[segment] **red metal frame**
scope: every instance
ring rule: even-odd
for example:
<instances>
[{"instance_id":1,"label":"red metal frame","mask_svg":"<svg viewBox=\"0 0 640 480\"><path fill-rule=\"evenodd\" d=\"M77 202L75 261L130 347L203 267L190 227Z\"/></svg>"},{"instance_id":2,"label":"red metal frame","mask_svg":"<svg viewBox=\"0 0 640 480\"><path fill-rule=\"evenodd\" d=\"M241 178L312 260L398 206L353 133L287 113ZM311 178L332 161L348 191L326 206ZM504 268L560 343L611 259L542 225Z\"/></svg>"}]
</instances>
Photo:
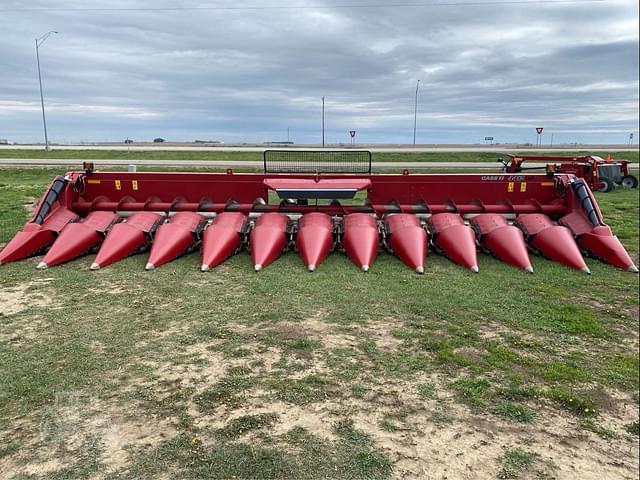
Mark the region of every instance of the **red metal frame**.
<instances>
[{"instance_id":1,"label":"red metal frame","mask_svg":"<svg viewBox=\"0 0 640 480\"><path fill-rule=\"evenodd\" d=\"M598 190L604 186L601 180L598 167L602 165L613 164L620 166L621 176L629 176L629 160L604 160L599 157L591 156L578 156L574 157L564 156L535 156L509 155L512 159L505 166L505 173L520 173L527 169L523 164L530 161L547 162L547 170L551 170L555 173L570 174L583 179L588 183L591 189ZM552 168L548 168L551 164Z\"/></svg>"},{"instance_id":2,"label":"red metal frame","mask_svg":"<svg viewBox=\"0 0 640 480\"><path fill-rule=\"evenodd\" d=\"M358 212L385 213L431 213L454 212L462 214L485 213L544 213L557 216L567 212L567 205L557 193L556 180L538 174L518 175L437 174L322 175L322 180L341 180L344 185L370 185L367 190L367 203L360 205L338 204L316 205L291 204L268 204L269 183L278 185L286 178L289 184L297 178L301 189L309 186L310 175L281 175L218 173L140 173L100 172L88 177L83 173L69 173L69 178L75 184L85 185L73 197L69 205L72 210L82 214L95 210L122 211L183 211L218 212L222 211L304 213L316 211L339 215Z\"/></svg>"},{"instance_id":3,"label":"red metal frame","mask_svg":"<svg viewBox=\"0 0 640 480\"><path fill-rule=\"evenodd\" d=\"M383 232L386 216L399 213L432 216L448 213L461 216L486 215L472 222L479 244L498 257L512 254L511 247L496 246L500 243L510 244L502 232L500 242L491 239L497 236L483 226L494 214L505 215L521 230L532 222L520 217L527 214L547 215L551 221L539 224L546 229L555 223L569 229L581 250L621 268L637 271L624 248L606 225L588 184L570 174L537 174L513 173L486 175L476 174L296 174L235 174L230 170L225 173L189 173L69 172L64 178L64 185L54 182L43 198L32 219L0 253L1 264L45 251L66 230L64 226L49 227L50 220L63 212L65 221L74 223L95 212L112 212L124 216L143 211L158 212L169 218L168 222L159 228L153 243L152 256L161 230L171 231L172 215L178 212L217 214L222 212L300 214L318 212L341 217L356 213L374 214L381 222L379 227ZM175 245L163 261L168 261L200 245L204 224L198 220L199 226L185 229L188 247ZM366 197L362 202L331 200L331 191L350 191L346 198L366 188ZM442 228L431 228L434 247L445 251L456 246L447 244ZM269 192L295 192L297 196L270 203ZM97 228L91 238L98 248L108 231ZM269 233L268 238L294 237L284 224L277 235ZM525 232L530 247L539 232ZM279 246L265 257L271 262L279 252ZM470 255L466 255L468 267L478 271ZM519 239L521 251L525 236L511 234L510 238ZM542 252L545 256L558 257L557 252ZM250 233L243 228L238 234L245 237ZM451 251L447 254L451 259L460 256ZM523 260L521 268L532 270ZM74 256L86 253L78 249ZM414 261L416 270L423 267ZM171 242L175 235L165 236ZM40 225L33 222L44 218ZM501 231L513 232L511 227ZM550 242L537 242L544 246Z\"/></svg>"}]
</instances>

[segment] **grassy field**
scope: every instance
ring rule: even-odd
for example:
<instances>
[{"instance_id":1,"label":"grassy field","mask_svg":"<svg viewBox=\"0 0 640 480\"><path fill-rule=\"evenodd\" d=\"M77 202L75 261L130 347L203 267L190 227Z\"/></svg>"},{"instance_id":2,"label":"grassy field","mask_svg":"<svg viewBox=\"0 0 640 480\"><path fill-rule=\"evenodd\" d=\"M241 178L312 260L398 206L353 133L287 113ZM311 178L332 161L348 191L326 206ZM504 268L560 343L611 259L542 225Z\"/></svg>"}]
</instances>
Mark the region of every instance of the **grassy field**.
<instances>
[{"instance_id":1,"label":"grassy field","mask_svg":"<svg viewBox=\"0 0 640 480\"><path fill-rule=\"evenodd\" d=\"M103 159L150 160L207 160L230 161L236 160L261 161L264 156L259 152L190 151L143 151L71 150L54 150L50 151L36 150L0 149L0 158L62 159L96 160ZM506 154L491 152L439 152L437 153L373 153L373 161L390 162L476 162L482 161L495 162L499 158L507 158ZM639 152L588 152L554 152L553 155L585 155L589 154L598 155L605 159L608 153L617 159L627 159L637 164L639 157Z\"/></svg>"},{"instance_id":2,"label":"grassy field","mask_svg":"<svg viewBox=\"0 0 640 480\"><path fill-rule=\"evenodd\" d=\"M535 275L525 274L482 254L479 275L471 274L437 255L430 255L425 275L417 276L395 258L383 252L367 275L336 252L312 275L292 251L259 274L253 274L248 254L243 252L212 272L200 273L198 253L189 255L149 273L144 271L146 255L134 256L98 272L90 272L91 256L45 271L36 271L37 258L0 267L0 478L262 478L605 479L638 477L638 277L589 259L590 277L535 256ZM22 225L55 169L1 169L0 174L0 244L7 241ZM618 190L597 196L606 219L637 261L640 207L637 190Z\"/></svg>"}]
</instances>

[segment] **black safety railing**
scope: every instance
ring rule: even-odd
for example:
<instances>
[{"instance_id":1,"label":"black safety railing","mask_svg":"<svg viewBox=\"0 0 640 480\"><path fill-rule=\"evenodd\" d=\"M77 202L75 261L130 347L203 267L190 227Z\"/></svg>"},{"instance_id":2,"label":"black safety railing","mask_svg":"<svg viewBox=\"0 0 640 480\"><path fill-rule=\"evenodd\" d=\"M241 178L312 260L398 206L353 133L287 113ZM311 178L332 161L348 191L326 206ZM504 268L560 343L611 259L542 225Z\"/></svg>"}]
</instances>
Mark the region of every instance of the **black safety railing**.
<instances>
[{"instance_id":1,"label":"black safety railing","mask_svg":"<svg viewBox=\"0 0 640 480\"><path fill-rule=\"evenodd\" d=\"M338 173L361 174L371 174L372 168L372 156L370 151L362 150L336 151L329 150L315 151L287 150L265 150L263 156L265 173Z\"/></svg>"}]
</instances>

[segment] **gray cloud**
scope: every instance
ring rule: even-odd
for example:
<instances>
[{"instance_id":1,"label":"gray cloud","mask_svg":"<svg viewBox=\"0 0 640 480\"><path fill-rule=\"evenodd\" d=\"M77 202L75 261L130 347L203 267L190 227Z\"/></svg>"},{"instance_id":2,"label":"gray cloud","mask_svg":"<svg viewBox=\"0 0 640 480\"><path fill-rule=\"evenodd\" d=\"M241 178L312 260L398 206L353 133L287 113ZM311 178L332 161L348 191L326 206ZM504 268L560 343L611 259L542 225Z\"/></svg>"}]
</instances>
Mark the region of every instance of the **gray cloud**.
<instances>
[{"instance_id":1,"label":"gray cloud","mask_svg":"<svg viewBox=\"0 0 640 480\"><path fill-rule=\"evenodd\" d=\"M16 11L24 2L11 0L0 3L0 137L21 141L40 141L41 129L33 38L53 29L62 33L49 39L41 51L50 133L53 141L148 139L158 135L177 140L202 138L232 141L265 141L285 138L287 127L291 127L293 140L301 143L319 141L320 96L327 95L328 141L347 141L347 130L356 128L361 142L408 142L412 139L414 82L421 78L418 142L475 142L490 134L500 141L533 141L535 125L555 133L556 141L624 142L631 131L638 137L638 3L633 0L613 0L601 3L523 4L443 7L323 9L140 11ZM109 6L150 7L160 2L129 1L109 2ZM336 5L337 1L287 0L286 5ZM90 0L64 3L68 7L99 7L104 3ZM29 8L56 8L60 2L32 1Z\"/></svg>"}]
</instances>

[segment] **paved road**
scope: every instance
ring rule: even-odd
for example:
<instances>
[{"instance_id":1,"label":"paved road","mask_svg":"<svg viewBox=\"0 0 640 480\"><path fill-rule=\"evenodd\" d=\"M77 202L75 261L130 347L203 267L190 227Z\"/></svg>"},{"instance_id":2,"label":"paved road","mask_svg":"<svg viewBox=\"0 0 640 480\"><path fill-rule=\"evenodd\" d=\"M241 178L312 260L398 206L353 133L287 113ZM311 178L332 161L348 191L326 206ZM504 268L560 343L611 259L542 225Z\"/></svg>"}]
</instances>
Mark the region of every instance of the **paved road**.
<instances>
[{"instance_id":1,"label":"paved road","mask_svg":"<svg viewBox=\"0 0 640 480\"><path fill-rule=\"evenodd\" d=\"M563 145L552 148L538 148L520 145L503 145L499 146L491 145L421 146L383 145L357 145L355 149L365 149L377 153L437 153L480 152L513 153L521 151L546 153L553 152L602 151L634 152L638 151L638 146L632 147L617 145L581 145L577 147ZM149 145L133 145L128 147L120 144L112 145L56 145L51 147L52 150L80 150L121 151L181 151L260 152L269 149L304 150L324 150L315 146L307 146L299 145L294 147L290 146L285 147L276 145L266 146L239 146L235 145L215 146L207 146L164 144L159 146ZM0 145L0 149L33 150L43 150L43 145ZM331 150L340 149L334 146L326 147Z\"/></svg>"}]
</instances>

